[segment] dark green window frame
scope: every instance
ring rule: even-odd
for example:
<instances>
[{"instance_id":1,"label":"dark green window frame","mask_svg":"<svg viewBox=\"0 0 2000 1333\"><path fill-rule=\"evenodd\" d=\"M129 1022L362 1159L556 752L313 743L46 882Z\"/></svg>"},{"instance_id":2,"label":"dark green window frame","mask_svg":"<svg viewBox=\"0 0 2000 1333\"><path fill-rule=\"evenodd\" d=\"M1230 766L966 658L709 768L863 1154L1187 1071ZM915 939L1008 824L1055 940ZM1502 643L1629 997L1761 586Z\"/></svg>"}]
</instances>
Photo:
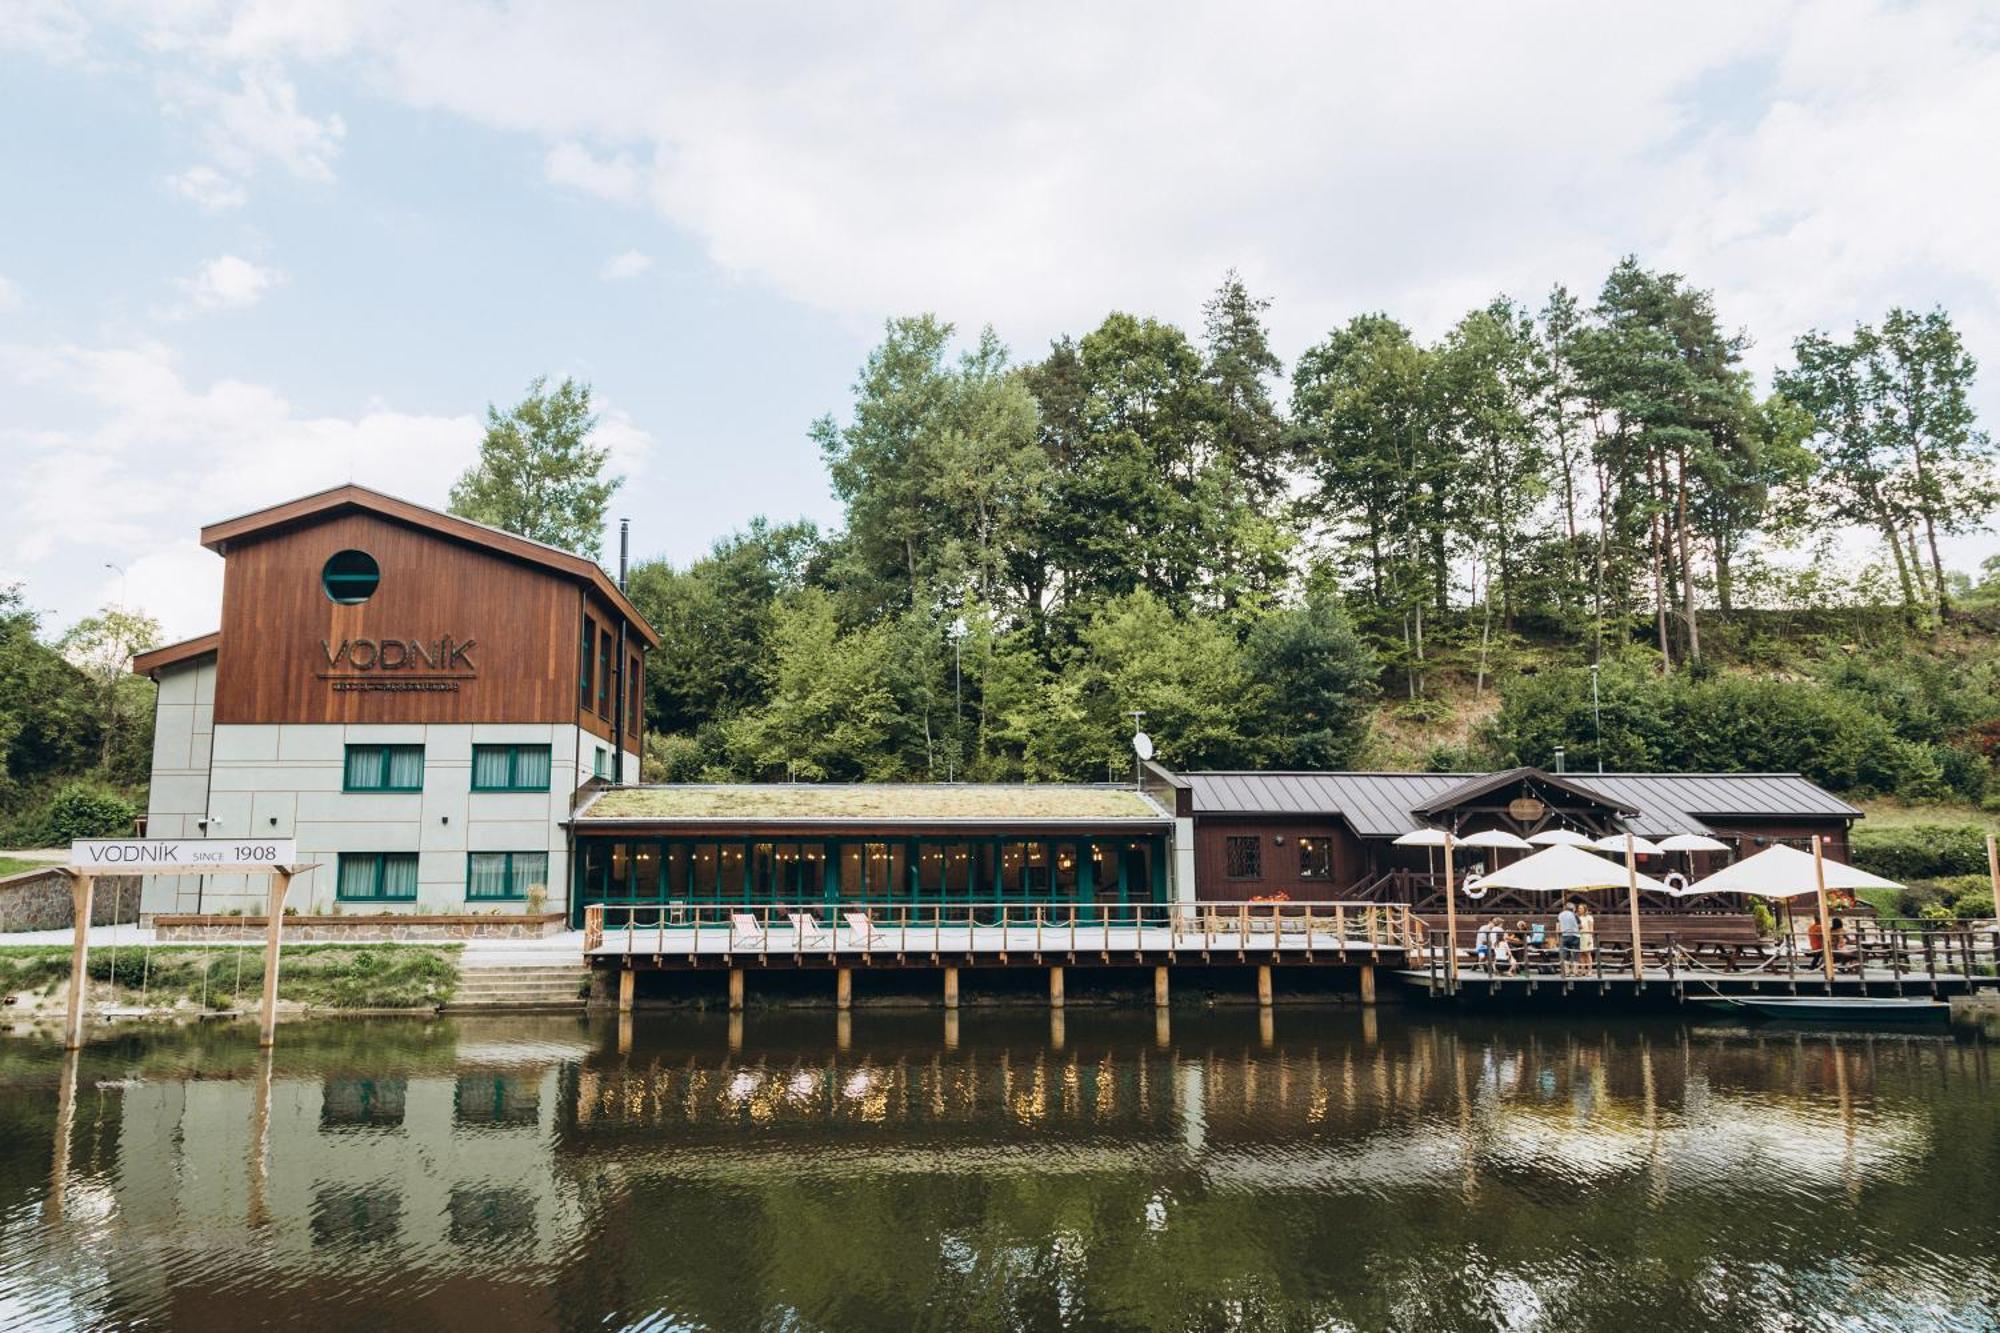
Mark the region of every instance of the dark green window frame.
<instances>
[{"instance_id":1,"label":"dark green window frame","mask_svg":"<svg viewBox=\"0 0 2000 1333\"><path fill-rule=\"evenodd\" d=\"M420 744L350 744L345 747L343 758L343 791L374 793L420 793L423 789L424 747ZM417 755L417 775L414 785L392 785L390 780L394 755L411 753ZM358 783L354 781L356 755L375 751L374 780Z\"/></svg>"},{"instance_id":2,"label":"dark green window frame","mask_svg":"<svg viewBox=\"0 0 2000 1333\"><path fill-rule=\"evenodd\" d=\"M475 792L546 792L550 790L552 774L552 760L551 745L525 743L521 744L476 744L473 748L472 784L470 789ZM478 781L479 759L482 752L489 754L506 751L508 779L504 785L483 785ZM538 784L523 784L518 779L521 757L524 752L539 753L542 757L543 780Z\"/></svg>"},{"instance_id":3,"label":"dark green window frame","mask_svg":"<svg viewBox=\"0 0 2000 1333\"><path fill-rule=\"evenodd\" d=\"M337 858L336 873L336 899L340 901L363 902L411 902L417 899L417 878L415 872L410 875L410 890L406 893L390 893L385 891L387 872L391 863L406 861L413 869L417 866L418 854L414 852L379 852L375 853L340 853ZM362 861L372 861L371 890L365 893L348 892L348 865Z\"/></svg>"},{"instance_id":4,"label":"dark green window frame","mask_svg":"<svg viewBox=\"0 0 2000 1333\"><path fill-rule=\"evenodd\" d=\"M467 853L466 888L466 901L471 902L525 902L528 895L525 889L515 891L515 857L536 857L541 859L544 891L548 890L549 858L547 851L478 851ZM502 883L507 887L503 893L474 893L473 862L477 857L499 857L503 859Z\"/></svg>"}]
</instances>

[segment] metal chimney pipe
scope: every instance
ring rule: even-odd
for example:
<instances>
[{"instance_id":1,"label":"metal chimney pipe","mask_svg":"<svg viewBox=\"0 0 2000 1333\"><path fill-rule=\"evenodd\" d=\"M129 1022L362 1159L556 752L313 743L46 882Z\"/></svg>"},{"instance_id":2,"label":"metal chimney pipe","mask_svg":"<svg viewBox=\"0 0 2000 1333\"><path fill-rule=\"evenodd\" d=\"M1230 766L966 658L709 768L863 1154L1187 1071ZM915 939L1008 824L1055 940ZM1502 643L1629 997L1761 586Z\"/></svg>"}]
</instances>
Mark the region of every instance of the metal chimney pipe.
<instances>
[{"instance_id":1,"label":"metal chimney pipe","mask_svg":"<svg viewBox=\"0 0 2000 1333\"><path fill-rule=\"evenodd\" d=\"M1557 744L1554 748L1554 769L1557 774L1565 773L1565 747Z\"/></svg>"},{"instance_id":2,"label":"metal chimney pipe","mask_svg":"<svg viewBox=\"0 0 2000 1333\"><path fill-rule=\"evenodd\" d=\"M626 590L629 558L629 536L630 522L629 518L620 518L619 543L618 587L622 591Z\"/></svg>"}]
</instances>

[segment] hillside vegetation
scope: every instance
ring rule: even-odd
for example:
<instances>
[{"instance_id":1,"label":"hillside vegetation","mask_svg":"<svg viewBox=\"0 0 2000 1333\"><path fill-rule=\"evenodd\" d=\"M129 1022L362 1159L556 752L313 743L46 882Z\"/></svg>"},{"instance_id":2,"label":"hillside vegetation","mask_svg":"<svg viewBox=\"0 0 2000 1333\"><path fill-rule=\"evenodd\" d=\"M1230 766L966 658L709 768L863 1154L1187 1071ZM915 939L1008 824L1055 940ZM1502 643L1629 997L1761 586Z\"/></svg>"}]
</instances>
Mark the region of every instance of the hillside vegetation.
<instances>
[{"instance_id":1,"label":"hillside vegetation","mask_svg":"<svg viewBox=\"0 0 2000 1333\"><path fill-rule=\"evenodd\" d=\"M1427 344L1387 315L1359 314L1283 368L1269 347L1261 302L1231 274L1206 307L1200 335L1122 311L1020 365L988 330L966 344L934 316L894 320L858 374L850 408L811 427L846 517L838 532L759 519L684 569L650 561L633 570L632 596L668 641L649 661L648 776L678 779L1103 779L1128 773L1135 724L1173 767L1481 768L1517 762L1625 769L1798 770L1842 793L1977 807L1990 798L2000 726L2000 562L1973 576L1944 567L1938 537L1982 526L1996 504L1993 444L1968 407L1975 366L1945 313L1897 310L1848 334L1802 331L1768 393L1742 367L1745 346L1698 286L1626 260L1591 301L1556 288L1535 308L1499 297ZM1874 535L1873 560L1836 558L1855 532Z\"/></svg>"}]
</instances>

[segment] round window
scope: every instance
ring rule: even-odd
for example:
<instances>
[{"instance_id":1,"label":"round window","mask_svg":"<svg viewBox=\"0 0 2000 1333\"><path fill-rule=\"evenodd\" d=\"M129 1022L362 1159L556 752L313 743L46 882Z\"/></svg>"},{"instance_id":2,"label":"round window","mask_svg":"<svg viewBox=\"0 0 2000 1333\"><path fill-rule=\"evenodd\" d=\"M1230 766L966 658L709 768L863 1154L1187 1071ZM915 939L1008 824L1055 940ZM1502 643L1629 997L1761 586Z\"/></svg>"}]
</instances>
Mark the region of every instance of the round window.
<instances>
[{"instance_id":1,"label":"round window","mask_svg":"<svg viewBox=\"0 0 2000 1333\"><path fill-rule=\"evenodd\" d=\"M375 592L380 579L379 568L375 559L366 552L351 549L338 552L328 559L322 571L322 585L328 597L337 604L357 604L366 601Z\"/></svg>"}]
</instances>

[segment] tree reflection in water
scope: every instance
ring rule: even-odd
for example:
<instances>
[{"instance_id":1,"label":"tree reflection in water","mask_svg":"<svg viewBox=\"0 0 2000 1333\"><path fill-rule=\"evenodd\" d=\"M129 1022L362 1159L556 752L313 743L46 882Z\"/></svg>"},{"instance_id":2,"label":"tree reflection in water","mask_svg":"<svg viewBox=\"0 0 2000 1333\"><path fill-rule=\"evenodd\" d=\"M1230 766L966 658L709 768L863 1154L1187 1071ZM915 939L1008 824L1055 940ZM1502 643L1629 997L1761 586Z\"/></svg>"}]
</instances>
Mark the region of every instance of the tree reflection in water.
<instances>
[{"instance_id":1,"label":"tree reflection in water","mask_svg":"<svg viewBox=\"0 0 2000 1333\"><path fill-rule=\"evenodd\" d=\"M108 1035L69 1061L49 1042L0 1044L0 1328L120 1324L531 1327L637 1324L827 1328L949 1326L1745 1327L1770 1322L1990 1326L2000 1318L2000 1126L1986 1044L1962 1038L1781 1034L1661 1023L1565 1024L1333 1009L1154 1014L1082 1009L1050 1017L1006 1012L662 1015L596 1022L562 1017L298 1025L262 1060L252 1030L217 1027Z\"/></svg>"}]
</instances>

